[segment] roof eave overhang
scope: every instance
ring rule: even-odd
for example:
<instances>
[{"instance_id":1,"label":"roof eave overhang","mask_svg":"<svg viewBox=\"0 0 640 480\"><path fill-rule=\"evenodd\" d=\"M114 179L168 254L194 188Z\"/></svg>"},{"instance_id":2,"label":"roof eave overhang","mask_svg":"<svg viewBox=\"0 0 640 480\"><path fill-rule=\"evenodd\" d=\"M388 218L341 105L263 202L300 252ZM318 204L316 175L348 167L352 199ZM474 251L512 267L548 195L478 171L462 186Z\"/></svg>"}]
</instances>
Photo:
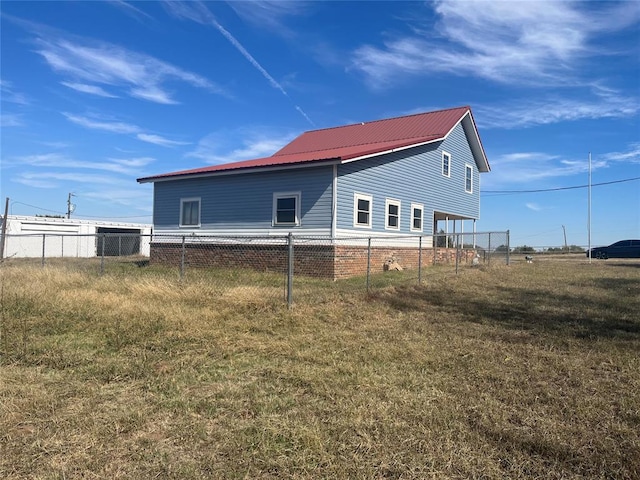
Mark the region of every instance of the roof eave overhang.
<instances>
[{"instance_id":1,"label":"roof eave overhang","mask_svg":"<svg viewBox=\"0 0 640 480\"><path fill-rule=\"evenodd\" d=\"M151 183L196 178L227 176L231 175L253 173L262 173L274 171L315 167L340 163L341 157L334 158L308 161L293 162L286 164L242 167L225 170L214 171L192 172L179 173L168 175L155 176L138 178L137 183Z\"/></svg>"}]
</instances>

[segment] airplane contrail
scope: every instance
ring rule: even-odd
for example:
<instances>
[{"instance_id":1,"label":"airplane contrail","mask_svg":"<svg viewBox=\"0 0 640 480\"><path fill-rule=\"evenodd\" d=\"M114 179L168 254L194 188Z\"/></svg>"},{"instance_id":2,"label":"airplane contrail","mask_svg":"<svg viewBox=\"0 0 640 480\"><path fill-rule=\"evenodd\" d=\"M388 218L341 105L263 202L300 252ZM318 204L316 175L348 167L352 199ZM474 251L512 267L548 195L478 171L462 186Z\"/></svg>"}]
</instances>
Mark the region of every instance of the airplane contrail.
<instances>
[{"instance_id":1,"label":"airplane contrail","mask_svg":"<svg viewBox=\"0 0 640 480\"><path fill-rule=\"evenodd\" d=\"M200 2L190 2L186 4L183 2L164 2L168 6L172 14L176 16L186 18L201 24L214 26L263 76L270 84L274 88L278 90L291 101L293 101L286 91L259 63L243 46L234 36L219 23L205 5ZM299 106L294 104L294 107L311 125L316 126L310 118Z\"/></svg>"}]
</instances>

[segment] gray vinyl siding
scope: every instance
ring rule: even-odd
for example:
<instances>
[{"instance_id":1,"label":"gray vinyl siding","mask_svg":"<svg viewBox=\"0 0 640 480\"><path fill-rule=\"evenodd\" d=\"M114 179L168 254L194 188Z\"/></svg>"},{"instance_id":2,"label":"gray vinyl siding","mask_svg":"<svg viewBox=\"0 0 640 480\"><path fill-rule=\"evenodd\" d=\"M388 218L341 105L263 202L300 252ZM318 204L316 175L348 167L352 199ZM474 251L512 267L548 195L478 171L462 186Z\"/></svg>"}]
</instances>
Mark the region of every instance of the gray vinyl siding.
<instances>
[{"instance_id":1,"label":"gray vinyl siding","mask_svg":"<svg viewBox=\"0 0 640 480\"><path fill-rule=\"evenodd\" d=\"M301 224L299 229L331 229L332 166L320 167L262 173L251 173L205 177L155 182L154 187L154 226L157 231L179 229L180 203L181 198L200 198L200 227L192 230L236 230L241 234L243 230L270 229L279 229L272 226L273 194L277 192L301 192Z\"/></svg>"},{"instance_id":2,"label":"gray vinyl siding","mask_svg":"<svg viewBox=\"0 0 640 480\"><path fill-rule=\"evenodd\" d=\"M463 216L470 219L479 219L479 173L462 126L458 125L444 141L345 164L338 166L337 211L337 226L339 230L346 229L360 232L415 233L410 231L411 221L411 203L423 204L424 209L423 234L433 234L433 223L434 211ZM373 196L372 228L358 228L353 226L354 192ZM385 230L385 201L388 198L401 201L400 231ZM473 193L465 192L465 165L471 165L473 169ZM450 177L442 176L442 150L451 154Z\"/></svg>"}]
</instances>

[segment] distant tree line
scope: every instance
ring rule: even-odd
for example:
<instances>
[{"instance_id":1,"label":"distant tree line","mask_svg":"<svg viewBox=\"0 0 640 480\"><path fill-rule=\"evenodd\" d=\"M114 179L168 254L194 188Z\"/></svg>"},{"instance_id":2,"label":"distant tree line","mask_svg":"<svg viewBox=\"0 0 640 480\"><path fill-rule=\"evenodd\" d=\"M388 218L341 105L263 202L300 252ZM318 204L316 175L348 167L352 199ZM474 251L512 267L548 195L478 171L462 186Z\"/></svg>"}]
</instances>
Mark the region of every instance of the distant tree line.
<instances>
[{"instance_id":1,"label":"distant tree line","mask_svg":"<svg viewBox=\"0 0 640 480\"><path fill-rule=\"evenodd\" d=\"M521 246L517 246L511 249L510 248L510 252L515 253L525 254L530 253L584 253L585 249L582 247L577 245L573 245L560 247L553 247L545 248L538 250L531 246L523 245ZM506 245L500 245L494 250L497 252L506 252L508 248Z\"/></svg>"}]
</instances>

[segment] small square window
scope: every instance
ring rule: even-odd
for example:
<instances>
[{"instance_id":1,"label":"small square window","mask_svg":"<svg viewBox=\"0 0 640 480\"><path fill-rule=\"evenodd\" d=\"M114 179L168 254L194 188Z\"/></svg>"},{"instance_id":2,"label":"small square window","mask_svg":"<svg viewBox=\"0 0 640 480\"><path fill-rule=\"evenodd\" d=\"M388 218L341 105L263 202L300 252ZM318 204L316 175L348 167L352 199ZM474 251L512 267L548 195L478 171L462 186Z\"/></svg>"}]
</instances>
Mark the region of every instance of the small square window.
<instances>
[{"instance_id":1,"label":"small square window","mask_svg":"<svg viewBox=\"0 0 640 480\"><path fill-rule=\"evenodd\" d=\"M354 226L361 227L366 227L370 228L372 224L371 222L372 210L372 197L367 195L355 194L354 199Z\"/></svg>"},{"instance_id":2,"label":"small square window","mask_svg":"<svg viewBox=\"0 0 640 480\"><path fill-rule=\"evenodd\" d=\"M448 153L443 151L442 154L442 174L443 176L450 177L451 157L452 156Z\"/></svg>"},{"instance_id":3,"label":"small square window","mask_svg":"<svg viewBox=\"0 0 640 480\"><path fill-rule=\"evenodd\" d=\"M189 198L187 199L181 199L180 220L180 227L195 227L200 226L200 198Z\"/></svg>"},{"instance_id":4,"label":"small square window","mask_svg":"<svg viewBox=\"0 0 640 480\"><path fill-rule=\"evenodd\" d=\"M388 199L386 201L386 222L385 229L400 230L400 211L401 205L400 201Z\"/></svg>"},{"instance_id":5,"label":"small square window","mask_svg":"<svg viewBox=\"0 0 640 480\"><path fill-rule=\"evenodd\" d=\"M294 192L292 193L275 193L273 201L273 225L296 226L300 226L300 192Z\"/></svg>"}]
</instances>

